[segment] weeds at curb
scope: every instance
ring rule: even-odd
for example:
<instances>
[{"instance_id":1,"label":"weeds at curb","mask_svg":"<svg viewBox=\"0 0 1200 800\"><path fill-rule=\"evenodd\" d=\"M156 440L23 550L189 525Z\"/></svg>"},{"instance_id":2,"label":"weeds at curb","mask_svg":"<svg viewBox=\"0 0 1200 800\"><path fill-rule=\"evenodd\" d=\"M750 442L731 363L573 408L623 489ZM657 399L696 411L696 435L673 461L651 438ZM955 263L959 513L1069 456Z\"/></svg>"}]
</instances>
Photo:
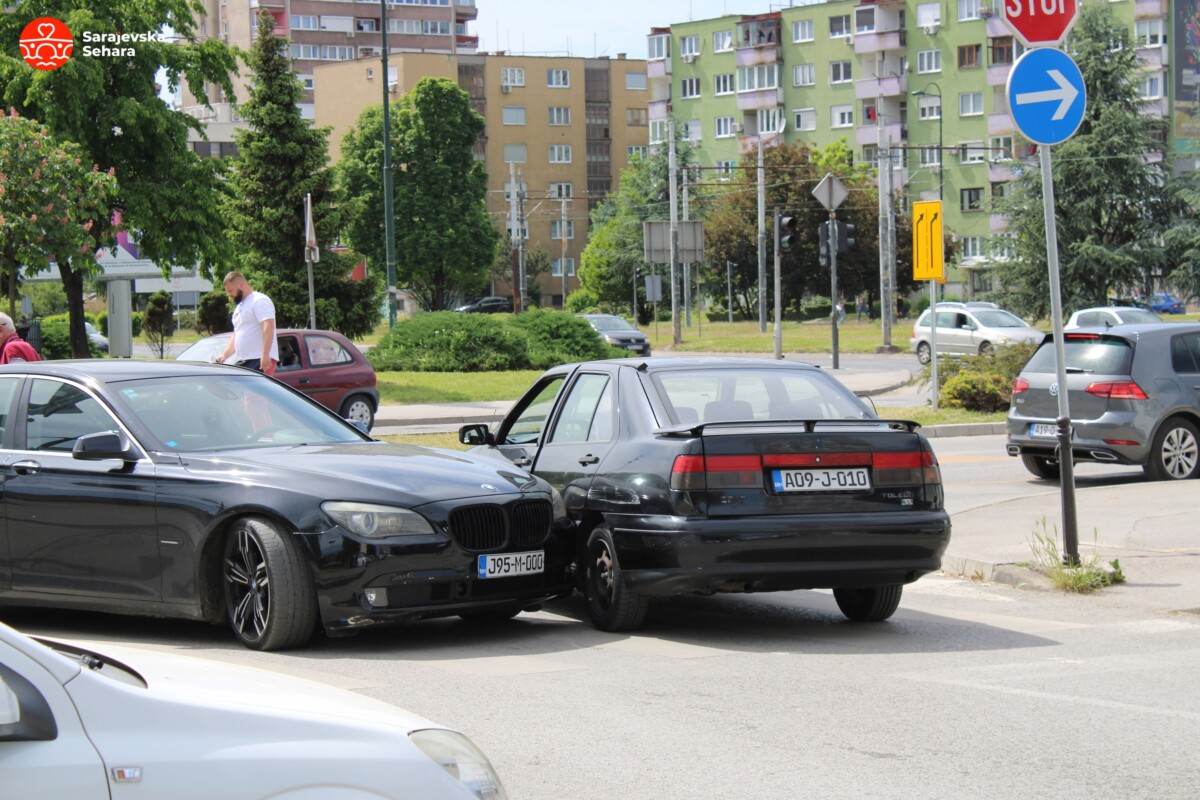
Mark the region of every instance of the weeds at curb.
<instances>
[{"instance_id":1,"label":"weeds at curb","mask_svg":"<svg viewBox=\"0 0 1200 800\"><path fill-rule=\"evenodd\" d=\"M1065 565L1058 546L1058 528L1055 524L1051 533L1044 516L1033 532L1033 538L1030 543L1034 558L1031 568L1049 578L1056 588L1066 592L1091 593L1111 585L1126 582L1119 560L1115 559L1106 566L1101 565L1099 556L1093 554L1090 558L1082 559L1078 565ZM1098 537L1098 530L1093 530L1094 542Z\"/></svg>"}]
</instances>

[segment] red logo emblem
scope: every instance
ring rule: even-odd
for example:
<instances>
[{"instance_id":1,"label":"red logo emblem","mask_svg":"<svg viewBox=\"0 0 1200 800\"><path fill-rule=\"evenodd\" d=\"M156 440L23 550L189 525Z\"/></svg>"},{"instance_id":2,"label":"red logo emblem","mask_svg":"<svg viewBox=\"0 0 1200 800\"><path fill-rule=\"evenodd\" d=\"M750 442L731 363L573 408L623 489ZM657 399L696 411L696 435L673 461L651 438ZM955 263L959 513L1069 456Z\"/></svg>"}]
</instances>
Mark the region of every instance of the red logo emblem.
<instances>
[{"instance_id":1,"label":"red logo emblem","mask_svg":"<svg viewBox=\"0 0 1200 800\"><path fill-rule=\"evenodd\" d=\"M47 71L55 70L64 64L71 57L73 50L73 37L71 32L63 22L51 17L41 17L30 22L22 31L19 44L22 57L28 64L36 69Z\"/></svg>"}]
</instances>

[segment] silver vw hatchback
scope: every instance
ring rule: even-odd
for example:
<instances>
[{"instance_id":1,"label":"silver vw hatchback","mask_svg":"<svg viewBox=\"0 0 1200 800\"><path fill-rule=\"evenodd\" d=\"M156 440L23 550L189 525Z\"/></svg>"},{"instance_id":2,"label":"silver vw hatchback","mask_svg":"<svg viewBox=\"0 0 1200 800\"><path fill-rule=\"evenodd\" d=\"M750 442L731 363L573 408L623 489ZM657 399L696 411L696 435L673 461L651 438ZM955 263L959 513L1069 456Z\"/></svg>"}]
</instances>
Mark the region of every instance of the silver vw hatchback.
<instances>
[{"instance_id":1,"label":"silver vw hatchback","mask_svg":"<svg viewBox=\"0 0 1200 800\"><path fill-rule=\"evenodd\" d=\"M1064 333L1066 379L1072 428L1072 453L1076 462L1086 461L1141 466L1151 480L1171 480L1197 477L1200 466L1200 323L1148 323L1071 330ZM1052 336L1048 335L1014 382L1012 402L1007 420L1007 452L1020 457L1028 470L1041 478L1059 478L1059 456L1057 449L1058 386Z\"/></svg>"},{"instance_id":2,"label":"silver vw hatchback","mask_svg":"<svg viewBox=\"0 0 1200 800\"><path fill-rule=\"evenodd\" d=\"M1007 311L996 308L981 308L973 304L951 303L938 303L936 308L937 324L937 351L939 356L950 355L958 356L990 353L997 347L1024 342L1033 343L1041 340L1045 333ZM930 361L932 339L930 325L931 312L927 308L914 324L910 340L910 349L923 365Z\"/></svg>"}]
</instances>

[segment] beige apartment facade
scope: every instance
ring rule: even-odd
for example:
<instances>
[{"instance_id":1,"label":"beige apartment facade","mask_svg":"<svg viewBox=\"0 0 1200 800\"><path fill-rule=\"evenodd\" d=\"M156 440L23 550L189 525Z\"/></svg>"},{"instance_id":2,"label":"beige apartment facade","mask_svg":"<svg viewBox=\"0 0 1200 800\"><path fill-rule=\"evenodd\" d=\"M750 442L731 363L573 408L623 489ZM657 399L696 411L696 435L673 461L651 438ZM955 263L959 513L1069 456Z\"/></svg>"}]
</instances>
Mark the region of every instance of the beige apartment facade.
<instances>
[{"instance_id":1,"label":"beige apartment facade","mask_svg":"<svg viewBox=\"0 0 1200 800\"><path fill-rule=\"evenodd\" d=\"M330 158L337 162L343 137L366 107L382 104L385 86L391 101L397 101L423 77L445 77L456 81L470 96L472 107L485 119L486 129L475 150L488 172L488 209L496 228L509 232L522 230L525 255L544 250L551 267L536 280L542 306L562 307L563 297L578 287L576 272L587 238L589 211L619 185L620 172L637 153L646 153L649 133L646 62L619 57L594 59L477 53L466 54L391 52L386 77L379 57L319 65L314 70L315 124L331 127ZM508 276L494 280L491 293L511 297L515 280Z\"/></svg>"}]
</instances>

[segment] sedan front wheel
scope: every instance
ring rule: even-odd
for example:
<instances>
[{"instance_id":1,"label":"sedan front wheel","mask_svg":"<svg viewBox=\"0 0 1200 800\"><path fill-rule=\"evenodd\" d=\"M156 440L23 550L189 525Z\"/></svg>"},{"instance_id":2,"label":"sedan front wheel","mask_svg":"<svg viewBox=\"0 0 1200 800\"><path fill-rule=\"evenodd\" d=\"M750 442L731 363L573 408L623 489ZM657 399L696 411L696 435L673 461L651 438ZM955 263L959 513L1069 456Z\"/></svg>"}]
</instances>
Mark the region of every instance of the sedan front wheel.
<instances>
[{"instance_id":1,"label":"sedan front wheel","mask_svg":"<svg viewBox=\"0 0 1200 800\"><path fill-rule=\"evenodd\" d=\"M228 531L224 551L222 575L228 619L236 636L246 647L257 650L280 650L300 646L310 639L318 621L315 591L306 561L296 540L265 518L247 517L236 521Z\"/></svg>"}]
</instances>

